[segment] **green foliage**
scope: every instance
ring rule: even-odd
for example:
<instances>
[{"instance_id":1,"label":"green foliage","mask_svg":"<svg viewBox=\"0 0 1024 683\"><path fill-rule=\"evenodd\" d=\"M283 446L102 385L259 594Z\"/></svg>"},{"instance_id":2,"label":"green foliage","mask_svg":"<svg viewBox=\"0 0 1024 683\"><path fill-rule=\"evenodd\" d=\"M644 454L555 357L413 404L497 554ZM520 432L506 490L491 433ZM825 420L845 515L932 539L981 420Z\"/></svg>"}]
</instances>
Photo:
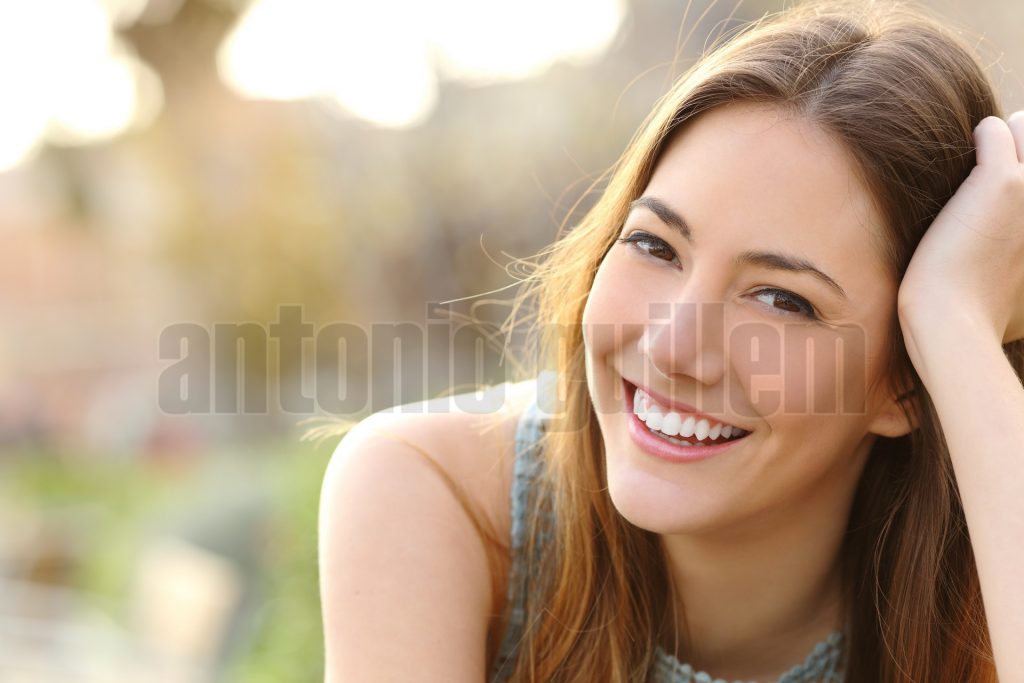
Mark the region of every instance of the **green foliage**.
<instances>
[{"instance_id":1,"label":"green foliage","mask_svg":"<svg viewBox=\"0 0 1024 683\"><path fill-rule=\"evenodd\" d=\"M273 461L272 472L275 515L272 524L267 560L266 599L254 624L253 640L244 656L240 658L230 679L250 683L276 683L280 681L310 682L323 680L323 640L319 596L317 562L317 515L320 487L331 449L304 446L287 456Z\"/></svg>"},{"instance_id":2,"label":"green foliage","mask_svg":"<svg viewBox=\"0 0 1024 683\"><path fill-rule=\"evenodd\" d=\"M65 552L74 558L62 579L91 602L127 626L129 598L140 552L154 535L166 530L166 520L187 516L202 497L203 480L214 479L220 487L242 486L242 481L230 476L245 476L247 485L257 487L266 504L267 520L255 530L262 536L252 540L258 549L256 607L245 615L232 656L220 681L254 683L286 681L305 682L323 681L323 647L317 571L317 510L321 480L331 453L329 448L293 443L281 447L239 448L187 462L131 460L118 462L103 458L36 453L8 454L0 464L0 494L5 514L41 526L47 536L66 540ZM245 474L224 476L225 471Z\"/></svg>"}]
</instances>

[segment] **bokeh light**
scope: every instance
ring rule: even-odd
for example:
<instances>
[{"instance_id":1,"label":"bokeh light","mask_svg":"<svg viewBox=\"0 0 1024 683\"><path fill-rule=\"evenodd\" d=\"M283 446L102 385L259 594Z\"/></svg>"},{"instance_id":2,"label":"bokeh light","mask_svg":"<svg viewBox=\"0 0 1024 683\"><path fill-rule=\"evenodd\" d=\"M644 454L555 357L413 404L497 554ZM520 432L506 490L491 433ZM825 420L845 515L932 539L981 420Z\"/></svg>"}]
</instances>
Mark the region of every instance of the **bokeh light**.
<instances>
[{"instance_id":1,"label":"bokeh light","mask_svg":"<svg viewBox=\"0 0 1024 683\"><path fill-rule=\"evenodd\" d=\"M0 2L0 90L5 104L0 111L0 172L25 160L44 142L63 144L84 144L111 139L132 127L146 125L159 111L161 95L159 79L154 72L134 56L113 34L114 24L139 11L141 4L91 0L35 0L26 3Z\"/></svg>"},{"instance_id":2,"label":"bokeh light","mask_svg":"<svg viewBox=\"0 0 1024 683\"><path fill-rule=\"evenodd\" d=\"M225 40L217 57L224 81L246 97L288 100L318 97L332 98L348 112L384 127L405 127L422 122L437 104L439 80L452 80L482 84L535 77L560 59L578 64L597 57L611 44L626 14L625 0L525 0L515 3L444 0L428 3L411 0L384 0L374 3L322 0L253 0Z\"/></svg>"}]
</instances>

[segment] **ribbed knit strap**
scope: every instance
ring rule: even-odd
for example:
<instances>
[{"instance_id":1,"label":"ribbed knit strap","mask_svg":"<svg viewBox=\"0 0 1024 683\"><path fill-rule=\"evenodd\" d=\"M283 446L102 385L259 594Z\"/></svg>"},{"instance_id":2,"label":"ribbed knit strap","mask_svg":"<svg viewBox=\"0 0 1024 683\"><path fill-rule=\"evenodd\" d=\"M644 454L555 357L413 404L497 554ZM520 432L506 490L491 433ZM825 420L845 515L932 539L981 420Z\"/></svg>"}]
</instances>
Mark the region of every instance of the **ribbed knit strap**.
<instances>
[{"instance_id":1,"label":"ribbed knit strap","mask_svg":"<svg viewBox=\"0 0 1024 683\"><path fill-rule=\"evenodd\" d=\"M525 606L531 563L526 553L527 513L530 497L531 486L541 468L538 443L543 431L543 415L538 406L538 402L534 399L525 409L518 423L515 438L515 457L511 490L511 539L510 548L511 560L507 592L509 622L492 669L491 682L496 683L505 681L511 672L513 660L524 633Z\"/></svg>"},{"instance_id":2,"label":"ribbed knit strap","mask_svg":"<svg viewBox=\"0 0 1024 683\"><path fill-rule=\"evenodd\" d=\"M816 645L801 664L794 666L779 678L776 683L843 683L844 677L842 666L845 650L845 637L841 631L834 631ZM725 679L713 678L709 673L695 671L692 666L680 662L677 658L658 647L656 651L655 665L651 673L651 683L728 683ZM733 683L744 683L739 680Z\"/></svg>"}]
</instances>

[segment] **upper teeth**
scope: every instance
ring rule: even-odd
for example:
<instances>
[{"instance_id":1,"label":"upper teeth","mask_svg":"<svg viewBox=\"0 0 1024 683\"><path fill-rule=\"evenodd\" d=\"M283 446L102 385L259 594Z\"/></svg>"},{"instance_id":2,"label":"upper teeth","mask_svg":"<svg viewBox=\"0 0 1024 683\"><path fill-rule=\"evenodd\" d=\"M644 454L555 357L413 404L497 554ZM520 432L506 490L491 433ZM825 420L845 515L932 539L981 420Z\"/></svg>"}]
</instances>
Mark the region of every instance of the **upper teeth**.
<instances>
[{"instance_id":1,"label":"upper teeth","mask_svg":"<svg viewBox=\"0 0 1024 683\"><path fill-rule=\"evenodd\" d=\"M697 440L724 438L740 437L749 432L732 425L671 411L655 401L638 387L634 395L633 408L635 413L650 429L659 431L668 436L693 437Z\"/></svg>"}]
</instances>

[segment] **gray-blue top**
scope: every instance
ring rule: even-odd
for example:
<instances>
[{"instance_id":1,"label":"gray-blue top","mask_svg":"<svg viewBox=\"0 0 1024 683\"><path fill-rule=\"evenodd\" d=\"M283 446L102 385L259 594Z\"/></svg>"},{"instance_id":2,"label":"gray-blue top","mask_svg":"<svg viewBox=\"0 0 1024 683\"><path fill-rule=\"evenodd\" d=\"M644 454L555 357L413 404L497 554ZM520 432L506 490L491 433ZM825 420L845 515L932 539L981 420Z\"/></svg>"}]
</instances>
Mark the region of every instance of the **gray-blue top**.
<instances>
[{"instance_id":1,"label":"gray-blue top","mask_svg":"<svg viewBox=\"0 0 1024 683\"><path fill-rule=\"evenodd\" d=\"M542 472L543 465L538 441L546 425L546 416L535 398L525 410L518 423L515 440L516 455L511 493L511 562L507 595L509 626L499 649L491 674L490 683L503 683L508 680L519 643L524 633L526 595L529 591L531 570L537 565L538 557L526 557L526 515L531 484ZM844 639L841 632L836 631L815 646L804 662L794 667L778 679L777 683L843 683L842 663ZM677 658L658 647L649 679L651 683L730 683L680 662Z\"/></svg>"}]
</instances>

